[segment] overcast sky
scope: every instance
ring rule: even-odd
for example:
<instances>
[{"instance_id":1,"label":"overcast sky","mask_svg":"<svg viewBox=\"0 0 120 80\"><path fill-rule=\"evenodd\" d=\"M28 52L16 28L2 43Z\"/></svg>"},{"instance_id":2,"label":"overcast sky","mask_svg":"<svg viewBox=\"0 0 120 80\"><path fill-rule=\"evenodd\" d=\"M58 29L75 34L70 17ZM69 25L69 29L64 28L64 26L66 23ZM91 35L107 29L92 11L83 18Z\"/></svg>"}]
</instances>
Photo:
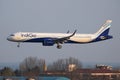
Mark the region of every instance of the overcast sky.
<instances>
[{"instance_id":1,"label":"overcast sky","mask_svg":"<svg viewBox=\"0 0 120 80\"><path fill-rule=\"evenodd\" d=\"M120 63L120 11L120 0L0 0L0 45L1 43L0 50L0 63L9 63L20 62L27 57L31 56L40 58L44 59L48 62L52 62L57 60L58 59L65 58L74 57L78 59L83 63L87 62L104 63ZM110 34L114 37L113 39L95 43L85 44L63 44L63 48L59 50L57 48L56 50L56 45L51 47L45 47L40 43L22 43L20 48L17 48L17 43L7 41L6 39L9 34L16 32L22 31L39 32L59 32L66 33L69 29L71 33L72 32L76 29L77 29L77 33L92 33L96 32L107 19L111 19L113 22L112 21L112 26L110 30Z\"/></svg>"}]
</instances>

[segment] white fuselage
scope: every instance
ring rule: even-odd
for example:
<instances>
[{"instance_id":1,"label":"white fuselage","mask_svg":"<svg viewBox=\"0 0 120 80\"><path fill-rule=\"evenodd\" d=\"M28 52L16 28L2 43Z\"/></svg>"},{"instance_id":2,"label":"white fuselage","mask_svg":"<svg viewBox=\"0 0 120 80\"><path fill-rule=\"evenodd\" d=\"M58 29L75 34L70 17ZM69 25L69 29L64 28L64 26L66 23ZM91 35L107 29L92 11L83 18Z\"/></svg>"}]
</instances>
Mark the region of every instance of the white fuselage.
<instances>
[{"instance_id":1,"label":"white fuselage","mask_svg":"<svg viewBox=\"0 0 120 80\"><path fill-rule=\"evenodd\" d=\"M88 43L100 41L108 39L110 39L113 37L109 35L109 31L111 26L110 23L113 21L111 20L107 20L97 32L93 34L76 34L76 30L75 29L74 33L38 33L34 32L36 33L32 32L18 32L10 35L7 39L7 40L20 43L21 42L40 42L44 45L42 46L54 46L52 45L57 44L57 48L61 49L59 48L61 48L60 44L65 43Z\"/></svg>"},{"instance_id":2,"label":"white fuselage","mask_svg":"<svg viewBox=\"0 0 120 80\"><path fill-rule=\"evenodd\" d=\"M19 32L14 34L12 35L14 35L11 39L11 41L20 42L24 42L28 40L36 39L49 38L55 38L56 39L68 36L72 34L73 33L39 33L25 32ZM93 40L93 38L94 40L96 36L92 34L75 34L74 36L70 37L69 41L70 40L78 43L87 43Z\"/></svg>"}]
</instances>

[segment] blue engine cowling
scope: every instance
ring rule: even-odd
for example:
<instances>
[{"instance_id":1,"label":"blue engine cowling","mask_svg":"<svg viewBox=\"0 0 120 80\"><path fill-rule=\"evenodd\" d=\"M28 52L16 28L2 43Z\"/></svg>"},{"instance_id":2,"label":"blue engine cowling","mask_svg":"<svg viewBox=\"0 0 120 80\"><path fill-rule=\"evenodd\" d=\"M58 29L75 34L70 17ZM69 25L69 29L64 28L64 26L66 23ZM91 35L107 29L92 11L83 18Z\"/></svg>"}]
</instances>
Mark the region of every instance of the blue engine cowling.
<instances>
[{"instance_id":1,"label":"blue engine cowling","mask_svg":"<svg viewBox=\"0 0 120 80\"><path fill-rule=\"evenodd\" d=\"M43 42L43 46L53 46L54 44L54 43L53 39L45 39Z\"/></svg>"}]
</instances>

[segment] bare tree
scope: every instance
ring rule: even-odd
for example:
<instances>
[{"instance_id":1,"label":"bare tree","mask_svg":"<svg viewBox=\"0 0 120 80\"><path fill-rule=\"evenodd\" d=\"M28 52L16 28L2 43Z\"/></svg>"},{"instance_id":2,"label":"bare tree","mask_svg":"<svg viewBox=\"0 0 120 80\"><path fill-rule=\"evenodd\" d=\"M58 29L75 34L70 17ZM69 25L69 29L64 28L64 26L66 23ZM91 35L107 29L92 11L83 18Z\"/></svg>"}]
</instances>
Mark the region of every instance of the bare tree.
<instances>
[{"instance_id":1,"label":"bare tree","mask_svg":"<svg viewBox=\"0 0 120 80\"><path fill-rule=\"evenodd\" d=\"M23 71L21 72L26 71L31 71L38 70L36 71L40 70L38 71L44 71L45 64L45 60L43 59L37 59L37 57L29 57L25 58L20 64L19 67L20 71Z\"/></svg>"},{"instance_id":2,"label":"bare tree","mask_svg":"<svg viewBox=\"0 0 120 80\"><path fill-rule=\"evenodd\" d=\"M48 69L50 70L54 70L65 71L68 67L69 64L75 64L77 68L81 68L82 66L81 62L79 60L72 57L71 57L67 59L59 59L55 62L53 62L53 63L49 65Z\"/></svg>"}]
</instances>

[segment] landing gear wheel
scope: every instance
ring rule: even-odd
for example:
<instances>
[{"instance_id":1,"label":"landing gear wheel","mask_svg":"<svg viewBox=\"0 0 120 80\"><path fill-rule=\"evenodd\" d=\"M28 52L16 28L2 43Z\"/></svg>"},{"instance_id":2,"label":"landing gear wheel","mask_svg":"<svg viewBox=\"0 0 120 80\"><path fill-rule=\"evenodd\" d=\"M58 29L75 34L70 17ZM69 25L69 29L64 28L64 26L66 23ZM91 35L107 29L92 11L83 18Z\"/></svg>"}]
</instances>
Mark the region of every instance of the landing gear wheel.
<instances>
[{"instance_id":1,"label":"landing gear wheel","mask_svg":"<svg viewBox=\"0 0 120 80\"><path fill-rule=\"evenodd\" d=\"M57 48L60 49L62 48L62 45L57 45Z\"/></svg>"},{"instance_id":2,"label":"landing gear wheel","mask_svg":"<svg viewBox=\"0 0 120 80\"><path fill-rule=\"evenodd\" d=\"M19 48L20 47L20 43L18 43L17 47Z\"/></svg>"},{"instance_id":3,"label":"landing gear wheel","mask_svg":"<svg viewBox=\"0 0 120 80\"><path fill-rule=\"evenodd\" d=\"M20 46L21 45L17 45L18 49Z\"/></svg>"}]
</instances>

